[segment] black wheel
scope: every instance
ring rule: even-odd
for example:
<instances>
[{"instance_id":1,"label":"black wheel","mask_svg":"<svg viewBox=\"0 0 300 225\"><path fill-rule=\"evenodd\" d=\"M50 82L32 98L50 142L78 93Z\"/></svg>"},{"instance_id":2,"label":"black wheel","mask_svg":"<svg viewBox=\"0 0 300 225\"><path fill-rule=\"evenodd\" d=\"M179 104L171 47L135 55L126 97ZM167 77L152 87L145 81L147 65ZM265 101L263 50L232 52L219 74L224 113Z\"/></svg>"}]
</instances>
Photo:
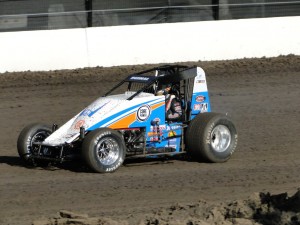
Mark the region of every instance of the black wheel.
<instances>
[{"instance_id":1,"label":"black wheel","mask_svg":"<svg viewBox=\"0 0 300 225\"><path fill-rule=\"evenodd\" d=\"M41 164L45 165L45 163L40 163L36 160L34 161L32 157L33 155L37 154L37 148L32 144L35 142L41 142L45 140L52 132L52 130L49 126L42 124L34 123L36 124L31 124L25 127L21 132L18 138L17 145L18 152L20 157L23 161L24 162L29 165L41 165Z\"/></svg>"},{"instance_id":2,"label":"black wheel","mask_svg":"<svg viewBox=\"0 0 300 225\"><path fill-rule=\"evenodd\" d=\"M119 168L122 164L124 162L126 149L124 141L122 135L118 132L114 130L107 128L100 128L89 133L83 141L82 150L83 157L85 161L90 168L96 172L105 173L109 172L113 172Z\"/></svg>"},{"instance_id":3,"label":"black wheel","mask_svg":"<svg viewBox=\"0 0 300 225\"><path fill-rule=\"evenodd\" d=\"M224 162L228 160L236 149L238 137L236 129L232 121L225 115L217 113L201 113L196 116L191 122L187 130L186 135L186 142L187 152L189 153L198 160L204 160L210 162Z\"/></svg>"}]
</instances>

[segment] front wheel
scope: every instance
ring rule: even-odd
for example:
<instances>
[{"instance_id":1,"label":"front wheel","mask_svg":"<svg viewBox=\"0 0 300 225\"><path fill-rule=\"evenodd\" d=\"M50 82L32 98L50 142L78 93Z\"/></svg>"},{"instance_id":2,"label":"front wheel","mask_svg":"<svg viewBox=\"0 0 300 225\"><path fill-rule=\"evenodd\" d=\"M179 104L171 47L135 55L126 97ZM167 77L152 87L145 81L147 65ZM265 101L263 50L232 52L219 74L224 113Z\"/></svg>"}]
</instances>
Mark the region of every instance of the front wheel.
<instances>
[{"instance_id":1,"label":"front wheel","mask_svg":"<svg viewBox=\"0 0 300 225\"><path fill-rule=\"evenodd\" d=\"M82 146L82 154L85 161L90 168L96 172L103 173L112 172L118 169L122 164L124 162L126 149L124 141L121 134L114 130L107 128L101 128L90 132L84 140Z\"/></svg>"},{"instance_id":2,"label":"front wheel","mask_svg":"<svg viewBox=\"0 0 300 225\"><path fill-rule=\"evenodd\" d=\"M31 124L25 127L21 132L18 138L17 145L18 152L20 157L22 161L29 165L35 165L39 162L33 160L33 156L37 155L38 153L38 147L33 144L36 142L41 142L45 140L52 132L52 129L48 126L43 124L35 123L36 124Z\"/></svg>"},{"instance_id":3,"label":"front wheel","mask_svg":"<svg viewBox=\"0 0 300 225\"><path fill-rule=\"evenodd\" d=\"M236 149L238 137L236 129L232 121L226 116L222 114L216 113L201 113L196 116L191 122L187 130L186 135L186 144L188 153L200 160L202 159L206 161L213 162L224 162L228 160Z\"/></svg>"}]
</instances>

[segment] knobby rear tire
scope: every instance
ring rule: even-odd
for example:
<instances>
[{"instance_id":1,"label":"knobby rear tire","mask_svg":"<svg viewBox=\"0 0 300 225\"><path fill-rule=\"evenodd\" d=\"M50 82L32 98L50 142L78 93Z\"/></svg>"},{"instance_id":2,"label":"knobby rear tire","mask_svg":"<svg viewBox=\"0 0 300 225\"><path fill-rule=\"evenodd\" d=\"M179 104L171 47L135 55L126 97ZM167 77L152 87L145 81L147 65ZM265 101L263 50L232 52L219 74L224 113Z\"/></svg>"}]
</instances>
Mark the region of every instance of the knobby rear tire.
<instances>
[{"instance_id":1,"label":"knobby rear tire","mask_svg":"<svg viewBox=\"0 0 300 225\"><path fill-rule=\"evenodd\" d=\"M191 156L197 160L203 161L214 162L225 162L231 157L234 152L236 148L238 139L238 135L235 127L232 121L225 115L217 113L201 113L196 116L191 122L187 130L186 135L186 143L187 151Z\"/></svg>"}]
</instances>

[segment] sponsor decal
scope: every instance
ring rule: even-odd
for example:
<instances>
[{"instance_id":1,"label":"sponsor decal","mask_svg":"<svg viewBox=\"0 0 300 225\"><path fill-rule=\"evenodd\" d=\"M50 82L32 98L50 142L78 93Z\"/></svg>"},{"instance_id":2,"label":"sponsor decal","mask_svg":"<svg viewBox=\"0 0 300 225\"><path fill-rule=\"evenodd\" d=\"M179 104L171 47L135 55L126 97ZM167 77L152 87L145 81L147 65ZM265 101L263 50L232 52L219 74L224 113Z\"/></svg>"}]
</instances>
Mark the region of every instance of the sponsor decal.
<instances>
[{"instance_id":1,"label":"sponsor decal","mask_svg":"<svg viewBox=\"0 0 300 225\"><path fill-rule=\"evenodd\" d=\"M178 125L170 126L162 125L160 126L159 127L159 132L160 136L163 136L163 134L167 134L168 137L172 137L177 135L177 133L173 130L177 130L182 129L182 127ZM151 131L147 133L148 137L152 137L157 138L158 134L158 127L156 126L151 126ZM152 139L149 140L152 140L153 138Z\"/></svg>"},{"instance_id":2,"label":"sponsor decal","mask_svg":"<svg viewBox=\"0 0 300 225\"><path fill-rule=\"evenodd\" d=\"M193 110L194 109L196 111L200 111L201 104L194 104Z\"/></svg>"},{"instance_id":3,"label":"sponsor decal","mask_svg":"<svg viewBox=\"0 0 300 225\"><path fill-rule=\"evenodd\" d=\"M168 133L168 137L171 137L176 136L176 132L174 131L172 131Z\"/></svg>"},{"instance_id":4,"label":"sponsor decal","mask_svg":"<svg viewBox=\"0 0 300 225\"><path fill-rule=\"evenodd\" d=\"M177 135L176 132L172 131L171 130L168 134L168 137L172 139L168 139L168 146L165 147L171 147L175 149L177 148L177 139L173 136ZM172 138L173 137L175 138Z\"/></svg>"},{"instance_id":5,"label":"sponsor decal","mask_svg":"<svg viewBox=\"0 0 300 225\"><path fill-rule=\"evenodd\" d=\"M174 125L170 126L166 125L160 125L159 128L160 126L160 130L167 130L165 131L175 130L182 129L182 126L178 125ZM151 127L151 130L153 130L153 127Z\"/></svg>"},{"instance_id":6,"label":"sponsor decal","mask_svg":"<svg viewBox=\"0 0 300 225\"><path fill-rule=\"evenodd\" d=\"M202 105L201 103L200 111L203 112L207 112L208 110L208 103L203 103Z\"/></svg>"},{"instance_id":7,"label":"sponsor decal","mask_svg":"<svg viewBox=\"0 0 300 225\"><path fill-rule=\"evenodd\" d=\"M80 120L75 124L74 128L76 129L80 129L80 127L82 127L85 123L85 121L84 120Z\"/></svg>"},{"instance_id":8,"label":"sponsor decal","mask_svg":"<svg viewBox=\"0 0 300 225\"><path fill-rule=\"evenodd\" d=\"M93 110L86 108L88 109L83 110L81 114L79 115L82 116L87 116L91 117L106 105L111 101L109 101L105 103L101 106Z\"/></svg>"},{"instance_id":9,"label":"sponsor decal","mask_svg":"<svg viewBox=\"0 0 300 225\"><path fill-rule=\"evenodd\" d=\"M205 101L206 98L204 98L206 97L201 95L196 97L196 102L201 102Z\"/></svg>"},{"instance_id":10,"label":"sponsor decal","mask_svg":"<svg viewBox=\"0 0 300 225\"><path fill-rule=\"evenodd\" d=\"M168 130L175 130L182 129L182 126L178 125L175 125L168 127L167 131Z\"/></svg>"},{"instance_id":11,"label":"sponsor decal","mask_svg":"<svg viewBox=\"0 0 300 225\"><path fill-rule=\"evenodd\" d=\"M153 137L149 139L151 140L149 141L159 141L158 137Z\"/></svg>"},{"instance_id":12,"label":"sponsor decal","mask_svg":"<svg viewBox=\"0 0 300 225\"><path fill-rule=\"evenodd\" d=\"M107 102L101 106L92 111L89 111L91 112L87 115L90 117L92 116L106 105L111 101L109 101Z\"/></svg>"},{"instance_id":13,"label":"sponsor decal","mask_svg":"<svg viewBox=\"0 0 300 225\"><path fill-rule=\"evenodd\" d=\"M199 67L197 70L197 78L202 78L204 74L204 71L202 70L203 71L199 70Z\"/></svg>"},{"instance_id":14,"label":"sponsor decal","mask_svg":"<svg viewBox=\"0 0 300 225\"><path fill-rule=\"evenodd\" d=\"M161 125L159 126L160 132L165 131L170 131L182 129L182 126L178 125L166 126L168 125ZM151 126L151 131L155 131L157 130L157 126Z\"/></svg>"},{"instance_id":15,"label":"sponsor decal","mask_svg":"<svg viewBox=\"0 0 300 225\"><path fill-rule=\"evenodd\" d=\"M148 137L157 136L158 136L158 132L148 132ZM160 131L160 136L164 136L163 135Z\"/></svg>"},{"instance_id":16,"label":"sponsor decal","mask_svg":"<svg viewBox=\"0 0 300 225\"><path fill-rule=\"evenodd\" d=\"M194 104L194 109L195 111L206 112L208 111L208 103L203 103L201 104Z\"/></svg>"},{"instance_id":17,"label":"sponsor decal","mask_svg":"<svg viewBox=\"0 0 300 225\"><path fill-rule=\"evenodd\" d=\"M159 125L160 132L163 132L161 131L166 130L166 125ZM157 131L157 126L151 126L150 130L153 131Z\"/></svg>"},{"instance_id":18,"label":"sponsor decal","mask_svg":"<svg viewBox=\"0 0 300 225\"><path fill-rule=\"evenodd\" d=\"M86 109L83 111L82 112L80 115L81 116L88 116L92 111L90 109Z\"/></svg>"},{"instance_id":19,"label":"sponsor decal","mask_svg":"<svg viewBox=\"0 0 300 225\"><path fill-rule=\"evenodd\" d=\"M143 122L147 120L151 114L151 110L149 105L144 105L140 107L137 111L137 117L138 121Z\"/></svg>"},{"instance_id":20,"label":"sponsor decal","mask_svg":"<svg viewBox=\"0 0 300 225\"><path fill-rule=\"evenodd\" d=\"M129 80L135 80L144 81L148 81L149 79L149 77L144 77L134 76L129 78L131 79Z\"/></svg>"}]
</instances>

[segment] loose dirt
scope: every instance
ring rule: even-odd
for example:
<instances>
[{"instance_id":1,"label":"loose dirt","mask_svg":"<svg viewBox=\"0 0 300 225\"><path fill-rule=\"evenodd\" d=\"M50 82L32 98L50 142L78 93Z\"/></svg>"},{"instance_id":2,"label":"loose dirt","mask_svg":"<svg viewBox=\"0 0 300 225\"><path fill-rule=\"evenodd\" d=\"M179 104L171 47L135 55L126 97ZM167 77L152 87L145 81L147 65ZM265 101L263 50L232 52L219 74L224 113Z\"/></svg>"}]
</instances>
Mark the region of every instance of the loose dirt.
<instances>
[{"instance_id":1,"label":"loose dirt","mask_svg":"<svg viewBox=\"0 0 300 225\"><path fill-rule=\"evenodd\" d=\"M229 114L236 124L239 134L239 140L237 151L227 163L213 164L190 161L182 159L152 160L139 160L127 162L113 174L96 174L88 170L80 163L71 163L45 168L26 168L19 160L16 147L16 141L20 131L26 125L33 122L53 123L62 124L127 75L140 70L153 67L155 65L126 66L107 68L89 68L63 71L8 73L0 74L0 200L0 224L21 225L31 224L33 220L48 223L56 219L61 222L68 217L74 220L74 216L88 214L85 219L101 221L97 224L140 224L165 224L169 223L188 224L299 224L298 189L300 185L300 137L300 57L291 55L274 58L248 59L225 61L201 62L189 62L185 65L199 65L207 72L207 79L213 111ZM290 197L279 194L287 192ZM291 199L296 200L289 206Z\"/></svg>"}]
</instances>

